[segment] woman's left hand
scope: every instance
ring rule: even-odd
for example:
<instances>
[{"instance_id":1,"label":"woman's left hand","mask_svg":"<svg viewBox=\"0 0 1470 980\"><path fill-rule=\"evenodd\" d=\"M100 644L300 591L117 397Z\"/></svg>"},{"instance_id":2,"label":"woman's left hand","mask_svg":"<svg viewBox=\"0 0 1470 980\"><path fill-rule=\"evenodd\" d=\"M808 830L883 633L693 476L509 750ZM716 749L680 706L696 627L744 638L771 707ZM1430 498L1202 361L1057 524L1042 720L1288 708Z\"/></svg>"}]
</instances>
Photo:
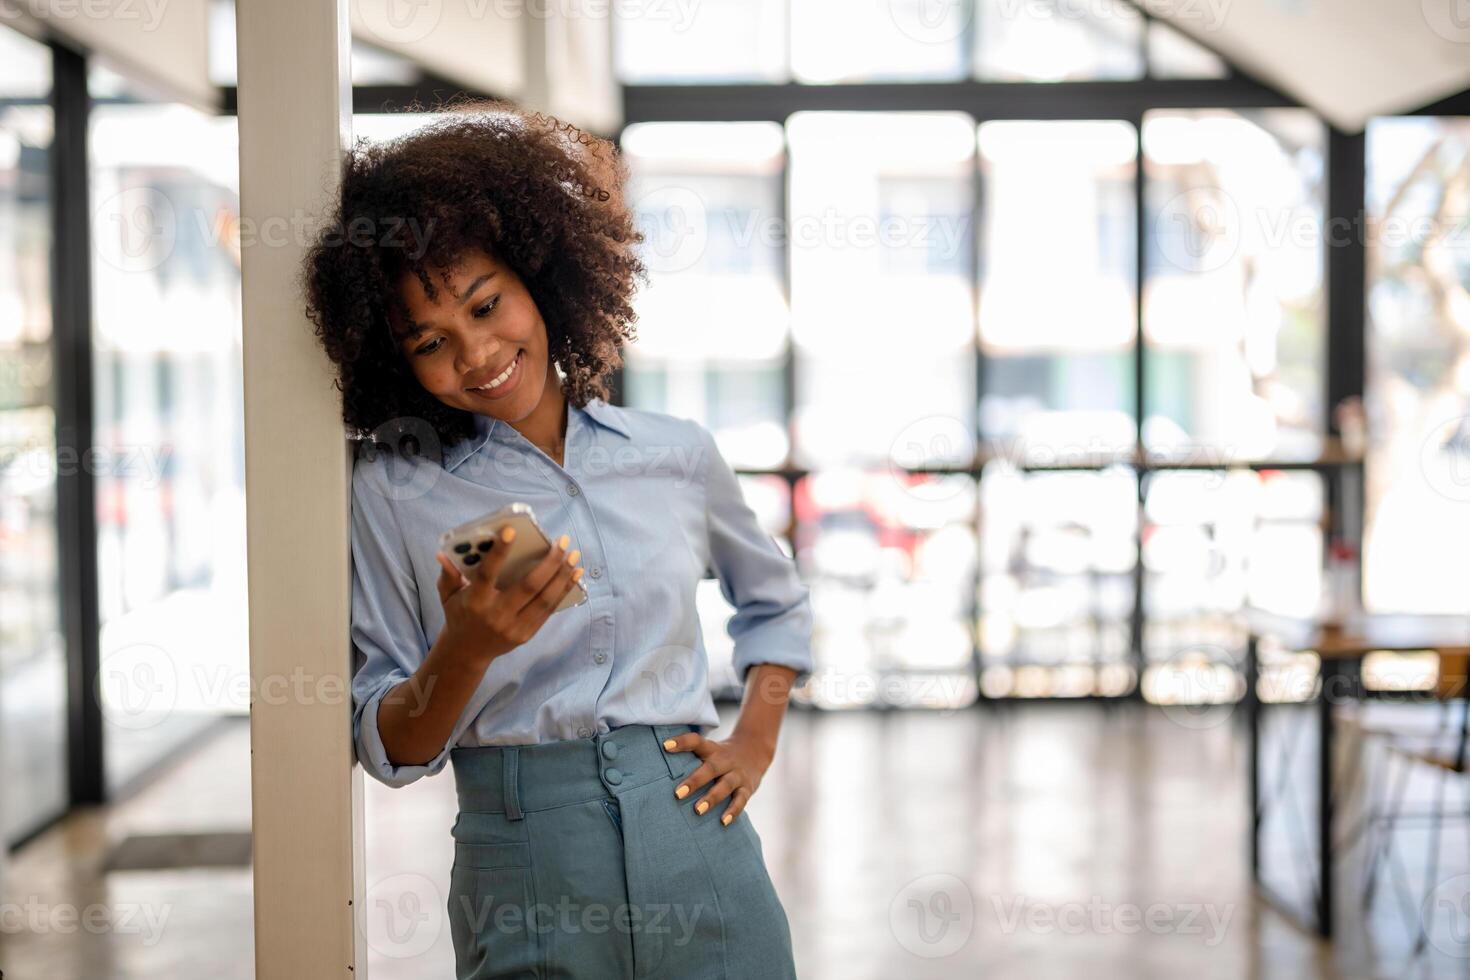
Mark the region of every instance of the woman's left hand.
<instances>
[{"instance_id":1,"label":"woman's left hand","mask_svg":"<svg viewBox=\"0 0 1470 980\"><path fill-rule=\"evenodd\" d=\"M727 826L737 817L759 785L774 756L773 749L738 733L724 740L709 739L696 731L669 738L663 743L666 751L674 752L691 751L704 762L680 782L674 791L677 798L684 799L713 780L714 786L694 805L696 815L704 815L722 800L731 799L721 817L721 822Z\"/></svg>"}]
</instances>

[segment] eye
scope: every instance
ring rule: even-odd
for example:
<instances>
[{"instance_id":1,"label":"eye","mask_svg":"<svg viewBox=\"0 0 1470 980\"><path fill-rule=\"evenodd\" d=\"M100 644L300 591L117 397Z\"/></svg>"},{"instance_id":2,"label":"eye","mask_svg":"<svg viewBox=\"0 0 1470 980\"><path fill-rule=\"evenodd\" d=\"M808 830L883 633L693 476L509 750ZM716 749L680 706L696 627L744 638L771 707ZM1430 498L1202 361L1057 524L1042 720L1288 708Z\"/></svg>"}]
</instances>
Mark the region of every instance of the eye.
<instances>
[{"instance_id":1,"label":"eye","mask_svg":"<svg viewBox=\"0 0 1470 980\"><path fill-rule=\"evenodd\" d=\"M475 310L473 315L477 318L483 318L489 315L498 305L500 297L496 295Z\"/></svg>"},{"instance_id":2,"label":"eye","mask_svg":"<svg viewBox=\"0 0 1470 980\"><path fill-rule=\"evenodd\" d=\"M434 342L419 348L415 351L416 355L425 355L430 354L437 350L440 344L442 344L443 338L437 338Z\"/></svg>"}]
</instances>

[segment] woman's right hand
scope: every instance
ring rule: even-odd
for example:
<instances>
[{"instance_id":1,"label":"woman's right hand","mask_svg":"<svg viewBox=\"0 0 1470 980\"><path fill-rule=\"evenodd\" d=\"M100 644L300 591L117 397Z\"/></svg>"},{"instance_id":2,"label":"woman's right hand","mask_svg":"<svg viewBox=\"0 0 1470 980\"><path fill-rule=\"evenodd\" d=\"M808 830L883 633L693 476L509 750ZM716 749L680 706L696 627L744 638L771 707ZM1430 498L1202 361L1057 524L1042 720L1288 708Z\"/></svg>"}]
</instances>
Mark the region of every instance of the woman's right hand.
<instances>
[{"instance_id":1,"label":"woman's right hand","mask_svg":"<svg viewBox=\"0 0 1470 980\"><path fill-rule=\"evenodd\" d=\"M467 579L442 551L435 554L442 568L437 584L445 616L444 637L451 646L483 658L486 664L526 642L536 633L583 574L583 568L575 567L581 552L566 553L567 535L552 543L551 550L516 583L502 590L494 583L507 558L515 529L504 528L488 553Z\"/></svg>"}]
</instances>

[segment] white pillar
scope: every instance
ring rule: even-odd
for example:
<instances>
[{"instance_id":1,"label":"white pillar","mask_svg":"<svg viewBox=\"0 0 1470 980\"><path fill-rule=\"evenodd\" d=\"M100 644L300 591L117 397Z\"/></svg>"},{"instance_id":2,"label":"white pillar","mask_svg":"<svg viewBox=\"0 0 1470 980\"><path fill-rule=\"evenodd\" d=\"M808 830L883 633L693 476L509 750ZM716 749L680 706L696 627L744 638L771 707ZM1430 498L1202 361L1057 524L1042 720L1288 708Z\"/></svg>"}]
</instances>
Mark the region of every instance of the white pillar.
<instances>
[{"instance_id":1,"label":"white pillar","mask_svg":"<svg viewBox=\"0 0 1470 980\"><path fill-rule=\"evenodd\" d=\"M267 978L364 977L362 773L353 763L350 726L349 519L350 464L331 367L313 335L296 283L307 236L336 189L339 163L351 131L347 0L248 0L237 7L244 339L243 343L252 704L251 717L256 976Z\"/></svg>"}]
</instances>

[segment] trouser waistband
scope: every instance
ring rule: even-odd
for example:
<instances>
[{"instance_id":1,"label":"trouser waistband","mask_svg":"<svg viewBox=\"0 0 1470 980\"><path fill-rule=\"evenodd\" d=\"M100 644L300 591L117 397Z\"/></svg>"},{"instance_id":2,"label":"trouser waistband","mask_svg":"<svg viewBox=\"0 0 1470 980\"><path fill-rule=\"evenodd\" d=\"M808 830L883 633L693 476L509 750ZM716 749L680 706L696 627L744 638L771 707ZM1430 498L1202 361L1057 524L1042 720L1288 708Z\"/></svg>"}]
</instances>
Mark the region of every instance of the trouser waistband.
<instances>
[{"instance_id":1,"label":"trouser waistband","mask_svg":"<svg viewBox=\"0 0 1470 980\"><path fill-rule=\"evenodd\" d=\"M625 725L591 737L517 746L458 747L450 751L460 811L503 813L511 820L520 819L525 813L616 795L652 781L681 775L688 770L686 753L669 753L661 744L668 738L700 729L694 724Z\"/></svg>"}]
</instances>

